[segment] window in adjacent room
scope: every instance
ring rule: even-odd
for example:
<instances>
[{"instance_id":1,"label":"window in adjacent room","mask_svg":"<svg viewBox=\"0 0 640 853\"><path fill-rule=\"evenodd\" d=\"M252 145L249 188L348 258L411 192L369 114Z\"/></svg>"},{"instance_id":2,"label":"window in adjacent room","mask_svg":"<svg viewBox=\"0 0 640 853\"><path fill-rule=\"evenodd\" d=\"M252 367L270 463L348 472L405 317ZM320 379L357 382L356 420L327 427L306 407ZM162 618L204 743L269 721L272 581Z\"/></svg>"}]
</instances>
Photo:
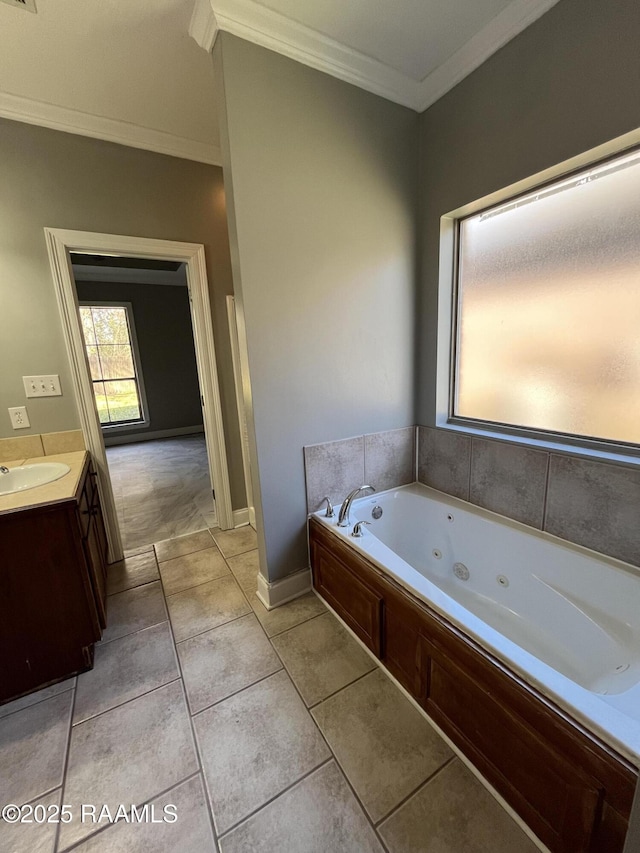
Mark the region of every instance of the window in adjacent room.
<instances>
[{"instance_id":1,"label":"window in adjacent room","mask_svg":"<svg viewBox=\"0 0 640 853\"><path fill-rule=\"evenodd\" d=\"M130 305L120 304L80 305L80 315L90 371L100 422L103 427L144 423L139 362L135 347Z\"/></svg>"},{"instance_id":2,"label":"window in adjacent room","mask_svg":"<svg viewBox=\"0 0 640 853\"><path fill-rule=\"evenodd\" d=\"M450 421L533 432L622 445L640 445L640 150L610 159L458 221L457 284Z\"/></svg>"}]
</instances>

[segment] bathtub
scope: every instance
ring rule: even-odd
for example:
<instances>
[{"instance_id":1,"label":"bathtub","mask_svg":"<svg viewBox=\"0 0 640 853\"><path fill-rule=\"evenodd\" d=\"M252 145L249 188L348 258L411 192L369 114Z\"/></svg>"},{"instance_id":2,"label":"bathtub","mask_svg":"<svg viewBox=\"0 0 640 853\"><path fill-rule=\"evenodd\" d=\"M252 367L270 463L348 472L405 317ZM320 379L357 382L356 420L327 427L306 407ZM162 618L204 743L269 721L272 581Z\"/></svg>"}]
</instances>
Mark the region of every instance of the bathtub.
<instances>
[{"instance_id":1,"label":"bathtub","mask_svg":"<svg viewBox=\"0 0 640 853\"><path fill-rule=\"evenodd\" d=\"M412 593L459 628L634 764L640 766L640 569L547 534L419 484L415 484L361 498L352 504L349 528L338 528L336 519L317 512L317 518ZM350 536L355 521L369 521L361 538Z\"/></svg>"}]
</instances>

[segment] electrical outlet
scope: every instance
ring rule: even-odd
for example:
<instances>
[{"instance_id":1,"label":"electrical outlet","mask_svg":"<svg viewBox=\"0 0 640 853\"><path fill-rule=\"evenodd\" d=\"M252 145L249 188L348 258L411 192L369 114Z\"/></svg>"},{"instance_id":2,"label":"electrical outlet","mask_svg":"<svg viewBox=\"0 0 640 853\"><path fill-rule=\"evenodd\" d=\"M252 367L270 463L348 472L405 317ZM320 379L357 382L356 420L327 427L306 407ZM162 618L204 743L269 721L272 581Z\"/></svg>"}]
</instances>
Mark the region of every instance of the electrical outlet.
<instances>
[{"instance_id":1,"label":"electrical outlet","mask_svg":"<svg viewBox=\"0 0 640 853\"><path fill-rule=\"evenodd\" d=\"M37 376L26 376L22 377L26 395L27 398L33 397L56 396L62 396L59 375L39 375Z\"/></svg>"},{"instance_id":2,"label":"electrical outlet","mask_svg":"<svg viewBox=\"0 0 640 853\"><path fill-rule=\"evenodd\" d=\"M8 409L13 429L21 429L30 427L30 422L27 413L26 407L14 407Z\"/></svg>"}]
</instances>

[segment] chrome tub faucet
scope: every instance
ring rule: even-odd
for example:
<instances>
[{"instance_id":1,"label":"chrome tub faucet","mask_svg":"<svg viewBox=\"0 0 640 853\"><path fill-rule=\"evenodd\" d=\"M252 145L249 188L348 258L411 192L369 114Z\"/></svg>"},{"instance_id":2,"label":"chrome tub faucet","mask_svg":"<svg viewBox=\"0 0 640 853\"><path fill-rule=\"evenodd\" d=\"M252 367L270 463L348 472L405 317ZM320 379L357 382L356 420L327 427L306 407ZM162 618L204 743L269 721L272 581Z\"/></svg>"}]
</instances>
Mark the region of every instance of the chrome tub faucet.
<instances>
[{"instance_id":1,"label":"chrome tub faucet","mask_svg":"<svg viewBox=\"0 0 640 853\"><path fill-rule=\"evenodd\" d=\"M375 493L375 488L369 485L363 485L355 489L348 494L341 506L339 513L337 525L341 527L347 527L349 524L349 512L352 503L359 493L365 490L369 490Z\"/></svg>"}]
</instances>

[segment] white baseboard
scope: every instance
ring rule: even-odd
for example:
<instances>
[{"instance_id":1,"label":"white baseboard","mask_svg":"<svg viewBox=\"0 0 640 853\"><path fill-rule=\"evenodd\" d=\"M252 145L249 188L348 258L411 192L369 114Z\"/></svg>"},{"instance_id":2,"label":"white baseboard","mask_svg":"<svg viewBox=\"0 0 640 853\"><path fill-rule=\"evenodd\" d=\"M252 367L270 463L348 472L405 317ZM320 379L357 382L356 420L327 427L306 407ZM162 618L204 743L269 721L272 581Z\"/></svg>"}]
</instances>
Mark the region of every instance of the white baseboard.
<instances>
[{"instance_id":1,"label":"white baseboard","mask_svg":"<svg viewBox=\"0 0 640 853\"><path fill-rule=\"evenodd\" d=\"M271 610L305 594L311 590L312 586L311 570L307 568L290 575L282 579L270 583L262 574L258 574L258 583L257 596L267 609Z\"/></svg>"},{"instance_id":2,"label":"white baseboard","mask_svg":"<svg viewBox=\"0 0 640 853\"><path fill-rule=\"evenodd\" d=\"M203 425L194 425L194 426L149 432L148 431L123 435L110 435L103 431L104 441L106 447L172 437L203 433L204 429Z\"/></svg>"},{"instance_id":3,"label":"white baseboard","mask_svg":"<svg viewBox=\"0 0 640 853\"><path fill-rule=\"evenodd\" d=\"M250 522L250 514L248 508L245 508L237 510L233 510L233 523L235 528L248 525Z\"/></svg>"}]
</instances>

